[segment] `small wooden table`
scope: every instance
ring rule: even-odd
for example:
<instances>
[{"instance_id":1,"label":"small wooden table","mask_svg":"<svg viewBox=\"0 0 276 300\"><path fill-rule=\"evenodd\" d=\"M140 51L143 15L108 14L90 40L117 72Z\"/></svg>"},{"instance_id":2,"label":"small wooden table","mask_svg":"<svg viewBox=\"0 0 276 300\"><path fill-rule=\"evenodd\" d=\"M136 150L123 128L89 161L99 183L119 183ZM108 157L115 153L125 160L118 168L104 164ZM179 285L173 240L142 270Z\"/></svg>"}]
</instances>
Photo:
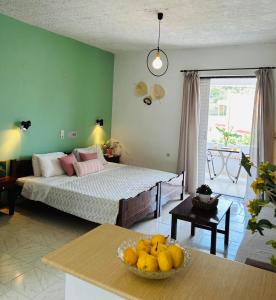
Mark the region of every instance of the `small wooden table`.
<instances>
[{"instance_id":1,"label":"small wooden table","mask_svg":"<svg viewBox=\"0 0 276 300\"><path fill-rule=\"evenodd\" d=\"M191 250L191 264L171 278L160 280L148 280L137 276L128 271L126 267L116 256L118 246L125 240L142 236L138 233L118 226L104 224L77 239L58 249L43 258L44 262L66 273L66 286L65 299L88 300L116 299L171 300L196 300L201 299L208 300L259 299L276 300L276 274L195 250Z\"/></svg>"},{"instance_id":2,"label":"small wooden table","mask_svg":"<svg viewBox=\"0 0 276 300\"><path fill-rule=\"evenodd\" d=\"M224 234L224 242L227 246L229 242L229 232L230 214L230 210L232 203L232 201L221 199L219 199L217 208L213 210L208 211L193 207L192 200L192 195L179 204L173 210L169 211L172 216L171 231L171 237L176 240L177 230L177 220L180 219L186 221L191 222L191 236L195 236L195 229L196 227L212 231L211 232L211 242L210 253L216 255L216 238L217 232ZM219 229L217 228L224 216L226 217L225 222L225 230Z\"/></svg>"}]
</instances>

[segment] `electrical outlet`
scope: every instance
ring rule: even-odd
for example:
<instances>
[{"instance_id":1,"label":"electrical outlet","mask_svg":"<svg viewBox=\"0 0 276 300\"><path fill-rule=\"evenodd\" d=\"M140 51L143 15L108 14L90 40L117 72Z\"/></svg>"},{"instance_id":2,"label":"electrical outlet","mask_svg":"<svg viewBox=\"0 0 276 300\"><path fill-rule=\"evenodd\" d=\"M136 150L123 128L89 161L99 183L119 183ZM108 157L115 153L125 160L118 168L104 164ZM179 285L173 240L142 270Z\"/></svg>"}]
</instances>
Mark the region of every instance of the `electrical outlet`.
<instances>
[{"instance_id":1,"label":"electrical outlet","mask_svg":"<svg viewBox=\"0 0 276 300\"><path fill-rule=\"evenodd\" d=\"M64 134L65 134L64 130L60 130L60 139L64 139Z\"/></svg>"},{"instance_id":2,"label":"electrical outlet","mask_svg":"<svg viewBox=\"0 0 276 300\"><path fill-rule=\"evenodd\" d=\"M68 133L68 137L72 139L76 138L77 136L77 131L72 131Z\"/></svg>"}]
</instances>

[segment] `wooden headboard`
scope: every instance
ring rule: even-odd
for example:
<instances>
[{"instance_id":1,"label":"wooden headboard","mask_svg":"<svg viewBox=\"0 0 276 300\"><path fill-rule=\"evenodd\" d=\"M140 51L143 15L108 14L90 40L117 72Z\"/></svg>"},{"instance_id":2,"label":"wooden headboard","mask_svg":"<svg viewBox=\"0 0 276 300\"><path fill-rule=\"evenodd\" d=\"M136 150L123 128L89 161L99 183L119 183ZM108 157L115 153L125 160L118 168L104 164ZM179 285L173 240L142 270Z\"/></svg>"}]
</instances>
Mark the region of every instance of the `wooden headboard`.
<instances>
[{"instance_id":1,"label":"wooden headboard","mask_svg":"<svg viewBox=\"0 0 276 300\"><path fill-rule=\"evenodd\" d=\"M32 160L30 159L26 159L28 160L11 160L10 165L10 176L16 178L33 175Z\"/></svg>"}]
</instances>

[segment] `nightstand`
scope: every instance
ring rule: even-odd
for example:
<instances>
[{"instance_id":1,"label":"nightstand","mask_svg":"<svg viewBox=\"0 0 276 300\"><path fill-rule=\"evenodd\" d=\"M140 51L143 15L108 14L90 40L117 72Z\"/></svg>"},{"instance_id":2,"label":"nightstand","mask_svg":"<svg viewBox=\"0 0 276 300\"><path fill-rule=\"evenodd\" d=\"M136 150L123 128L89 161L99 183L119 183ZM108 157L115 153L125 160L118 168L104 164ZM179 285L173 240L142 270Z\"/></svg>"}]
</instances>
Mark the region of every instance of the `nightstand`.
<instances>
[{"instance_id":1,"label":"nightstand","mask_svg":"<svg viewBox=\"0 0 276 300\"><path fill-rule=\"evenodd\" d=\"M120 163L120 155L114 155L110 156L108 155L104 155L104 157L108 162L119 163Z\"/></svg>"},{"instance_id":2,"label":"nightstand","mask_svg":"<svg viewBox=\"0 0 276 300\"><path fill-rule=\"evenodd\" d=\"M9 193L8 194L9 211L9 215L13 215L14 214L15 200L15 183L16 179L10 176L6 176L4 177L0 177L0 193L5 192Z\"/></svg>"}]
</instances>

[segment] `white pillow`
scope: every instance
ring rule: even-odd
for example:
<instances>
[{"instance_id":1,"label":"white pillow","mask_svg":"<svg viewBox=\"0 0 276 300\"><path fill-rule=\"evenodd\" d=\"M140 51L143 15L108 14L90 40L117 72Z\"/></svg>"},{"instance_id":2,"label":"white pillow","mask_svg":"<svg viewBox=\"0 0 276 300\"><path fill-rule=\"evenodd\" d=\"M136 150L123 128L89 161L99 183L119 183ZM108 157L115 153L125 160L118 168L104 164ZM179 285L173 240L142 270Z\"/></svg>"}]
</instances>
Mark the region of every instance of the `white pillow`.
<instances>
[{"instance_id":1,"label":"white pillow","mask_svg":"<svg viewBox=\"0 0 276 300\"><path fill-rule=\"evenodd\" d=\"M43 176L42 175L40 166L39 157L42 156L55 156L59 154L61 155L65 155L64 154L63 152L51 152L53 153L37 154L33 154L32 157L32 164L34 176L39 177Z\"/></svg>"},{"instance_id":2,"label":"white pillow","mask_svg":"<svg viewBox=\"0 0 276 300\"><path fill-rule=\"evenodd\" d=\"M62 168L58 159L59 158L64 156L66 155L62 152L54 152L56 153L40 154L36 154L36 156L39 162L40 172L41 172L41 176L45 177L49 177L62 175L64 174L64 170Z\"/></svg>"},{"instance_id":3,"label":"white pillow","mask_svg":"<svg viewBox=\"0 0 276 300\"><path fill-rule=\"evenodd\" d=\"M107 161L105 159L101 148L100 145L95 145L85 148L77 148L73 150L73 152L76 157L77 161L81 161L79 153L97 153L98 158L102 163L103 164L107 164Z\"/></svg>"},{"instance_id":4,"label":"white pillow","mask_svg":"<svg viewBox=\"0 0 276 300\"><path fill-rule=\"evenodd\" d=\"M41 177L41 172L39 162L38 157L35 153L32 157L32 164L34 176L39 177Z\"/></svg>"}]
</instances>

